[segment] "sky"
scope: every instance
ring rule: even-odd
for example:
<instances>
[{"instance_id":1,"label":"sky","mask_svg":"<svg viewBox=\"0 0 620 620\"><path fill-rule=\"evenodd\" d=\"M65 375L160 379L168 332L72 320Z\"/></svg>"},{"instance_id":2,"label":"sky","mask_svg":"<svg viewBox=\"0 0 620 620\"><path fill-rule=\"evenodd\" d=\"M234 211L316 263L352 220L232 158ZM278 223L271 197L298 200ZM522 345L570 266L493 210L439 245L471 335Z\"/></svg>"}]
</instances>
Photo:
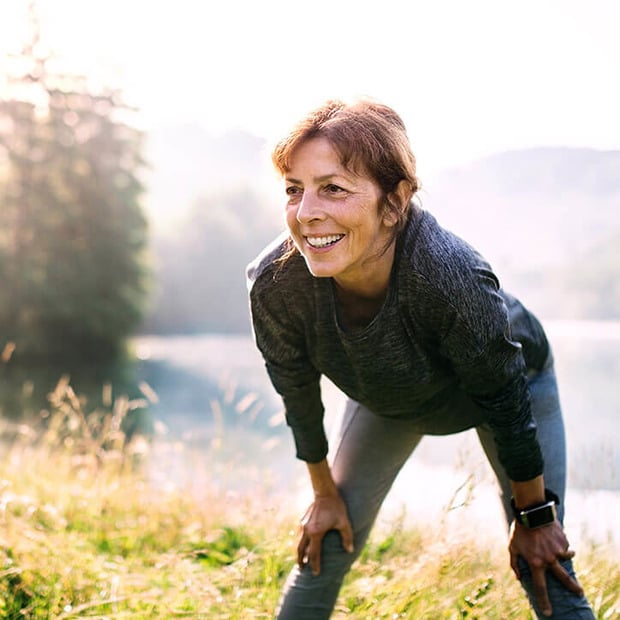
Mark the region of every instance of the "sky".
<instances>
[{"instance_id":1,"label":"sky","mask_svg":"<svg viewBox=\"0 0 620 620\"><path fill-rule=\"evenodd\" d=\"M171 123L197 123L216 133L239 128L275 141L304 113L327 98L370 95L394 107L405 120L422 176L499 151L537 146L578 146L620 150L620 81L618 77L620 62L620 4L615 0L522 0L518 3L495 0L386 0L367 2L360 0L226 0L37 0L45 43L69 67L94 81L123 89L127 100L139 108L144 128ZM5 0L0 8L0 52L16 51L23 28L26 0Z\"/></svg>"}]
</instances>

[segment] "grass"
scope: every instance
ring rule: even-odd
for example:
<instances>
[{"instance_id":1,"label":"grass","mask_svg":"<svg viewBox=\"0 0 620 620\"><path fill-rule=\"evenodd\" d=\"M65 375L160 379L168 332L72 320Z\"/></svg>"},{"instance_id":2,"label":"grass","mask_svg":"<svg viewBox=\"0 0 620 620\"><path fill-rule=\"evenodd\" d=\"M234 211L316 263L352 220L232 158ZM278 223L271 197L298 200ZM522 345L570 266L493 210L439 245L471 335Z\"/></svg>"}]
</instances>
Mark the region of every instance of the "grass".
<instances>
[{"instance_id":1,"label":"grass","mask_svg":"<svg viewBox=\"0 0 620 620\"><path fill-rule=\"evenodd\" d=\"M222 489L216 480L202 485L199 492L182 484L174 484L152 471L165 472L173 455L186 449L183 445L126 436L122 431L124 419L145 403L107 397L108 409L86 413L86 403L74 394L67 380L62 380L50 398L50 412L45 425L22 425L5 431L6 440L0 460L0 619L137 618L251 619L272 617L283 582L293 563L298 515L286 508L291 502L270 493L257 482L249 493ZM410 530L398 522L376 531L344 584L334 617L340 619L524 619L532 618L520 589L509 570L505 548L480 547L469 540L454 540L440 527L430 530ZM578 555L577 569L599 619L620 619L620 571L612 551L592 546ZM201 465L208 472L213 463L206 454Z\"/></svg>"}]
</instances>

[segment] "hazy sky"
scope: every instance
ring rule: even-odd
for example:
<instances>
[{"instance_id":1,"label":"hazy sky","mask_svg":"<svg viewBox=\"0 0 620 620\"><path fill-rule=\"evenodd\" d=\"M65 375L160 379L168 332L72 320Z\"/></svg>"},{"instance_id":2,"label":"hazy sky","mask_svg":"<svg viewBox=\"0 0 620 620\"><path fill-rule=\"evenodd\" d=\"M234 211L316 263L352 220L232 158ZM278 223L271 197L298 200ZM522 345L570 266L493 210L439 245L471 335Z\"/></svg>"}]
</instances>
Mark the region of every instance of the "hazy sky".
<instances>
[{"instance_id":1,"label":"hazy sky","mask_svg":"<svg viewBox=\"0 0 620 620\"><path fill-rule=\"evenodd\" d=\"M306 110L329 97L369 94L395 107L405 119L422 174L496 151L537 145L562 145L620 149L620 82L618 75L620 64L620 3L615 0L524 0L515 3L498 0L384 0L366 3L361 0L227 0L223 1L199 0L38 0L46 41L72 68L124 90L130 102L140 106L146 127L157 123L195 121L216 132L240 127L273 140ZM0 50L15 49L26 0L4 0L0 9Z\"/></svg>"}]
</instances>

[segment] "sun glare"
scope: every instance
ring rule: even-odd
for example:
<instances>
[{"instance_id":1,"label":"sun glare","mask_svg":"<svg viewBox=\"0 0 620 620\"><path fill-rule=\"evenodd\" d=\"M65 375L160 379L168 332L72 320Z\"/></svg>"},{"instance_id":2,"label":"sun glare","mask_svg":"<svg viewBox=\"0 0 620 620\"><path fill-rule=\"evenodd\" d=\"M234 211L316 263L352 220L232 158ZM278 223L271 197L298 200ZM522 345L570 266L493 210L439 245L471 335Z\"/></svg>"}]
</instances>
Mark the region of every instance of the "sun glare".
<instances>
[{"instance_id":1,"label":"sun glare","mask_svg":"<svg viewBox=\"0 0 620 620\"><path fill-rule=\"evenodd\" d=\"M189 0L155 3L145 0L86 3L73 0L39 0L37 6L46 42L71 71L87 75L92 84L121 87L128 101L140 109L144 126L195 122L216 133L237 127L271 139L281 134L296 118L326 98L371 95L395 107L404 116L423 165L434 170L499 150L541 145L589 146L601 148L620 148L620 132L613 132L620 103L620 91L614 76L620 57L620 44L612 29L620 11L614 2L596 0L586 6L573 0L542 3L526 0L517 8L486 0L411 3L405 16L400 1L385 0L380 10L367 11L350 2L314 1L312 8L273 0L261 4L240 0L214 7ZM5 2L0 10L0 51L17 51L26 30L27 2Z\"/></svg>"}]
</instances>

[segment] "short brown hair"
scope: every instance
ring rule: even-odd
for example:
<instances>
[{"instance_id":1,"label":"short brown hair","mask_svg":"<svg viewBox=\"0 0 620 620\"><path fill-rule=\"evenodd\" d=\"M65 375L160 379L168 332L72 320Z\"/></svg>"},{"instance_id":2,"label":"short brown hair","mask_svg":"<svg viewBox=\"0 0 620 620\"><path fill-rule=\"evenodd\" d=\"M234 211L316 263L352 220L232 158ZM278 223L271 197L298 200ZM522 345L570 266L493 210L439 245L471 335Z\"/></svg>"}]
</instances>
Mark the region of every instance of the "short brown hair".
<instances>
[{"instance_id":1,"label":"short brown hair","mask_svg":"<svg viewBox=\"0 0 620 620\"><path fill-rule=\"evenodd\" d=\"M338 100L330 100L311 112L296 125L288 135L277 144L272 153L272 160L277 170L283 175L290 170L290 161L296 148L311 139L321 137L326 138L341 157L342 166L358 174L367 173L378 184L384 195L384 208L396 216L395 235L405 226L410 205L394 205L387 198L403 179L410 184L413 196L421 187L416 172L416 161L401 117L392 108L367 98L348 103Z\"/></svg>"}]
</instances>

